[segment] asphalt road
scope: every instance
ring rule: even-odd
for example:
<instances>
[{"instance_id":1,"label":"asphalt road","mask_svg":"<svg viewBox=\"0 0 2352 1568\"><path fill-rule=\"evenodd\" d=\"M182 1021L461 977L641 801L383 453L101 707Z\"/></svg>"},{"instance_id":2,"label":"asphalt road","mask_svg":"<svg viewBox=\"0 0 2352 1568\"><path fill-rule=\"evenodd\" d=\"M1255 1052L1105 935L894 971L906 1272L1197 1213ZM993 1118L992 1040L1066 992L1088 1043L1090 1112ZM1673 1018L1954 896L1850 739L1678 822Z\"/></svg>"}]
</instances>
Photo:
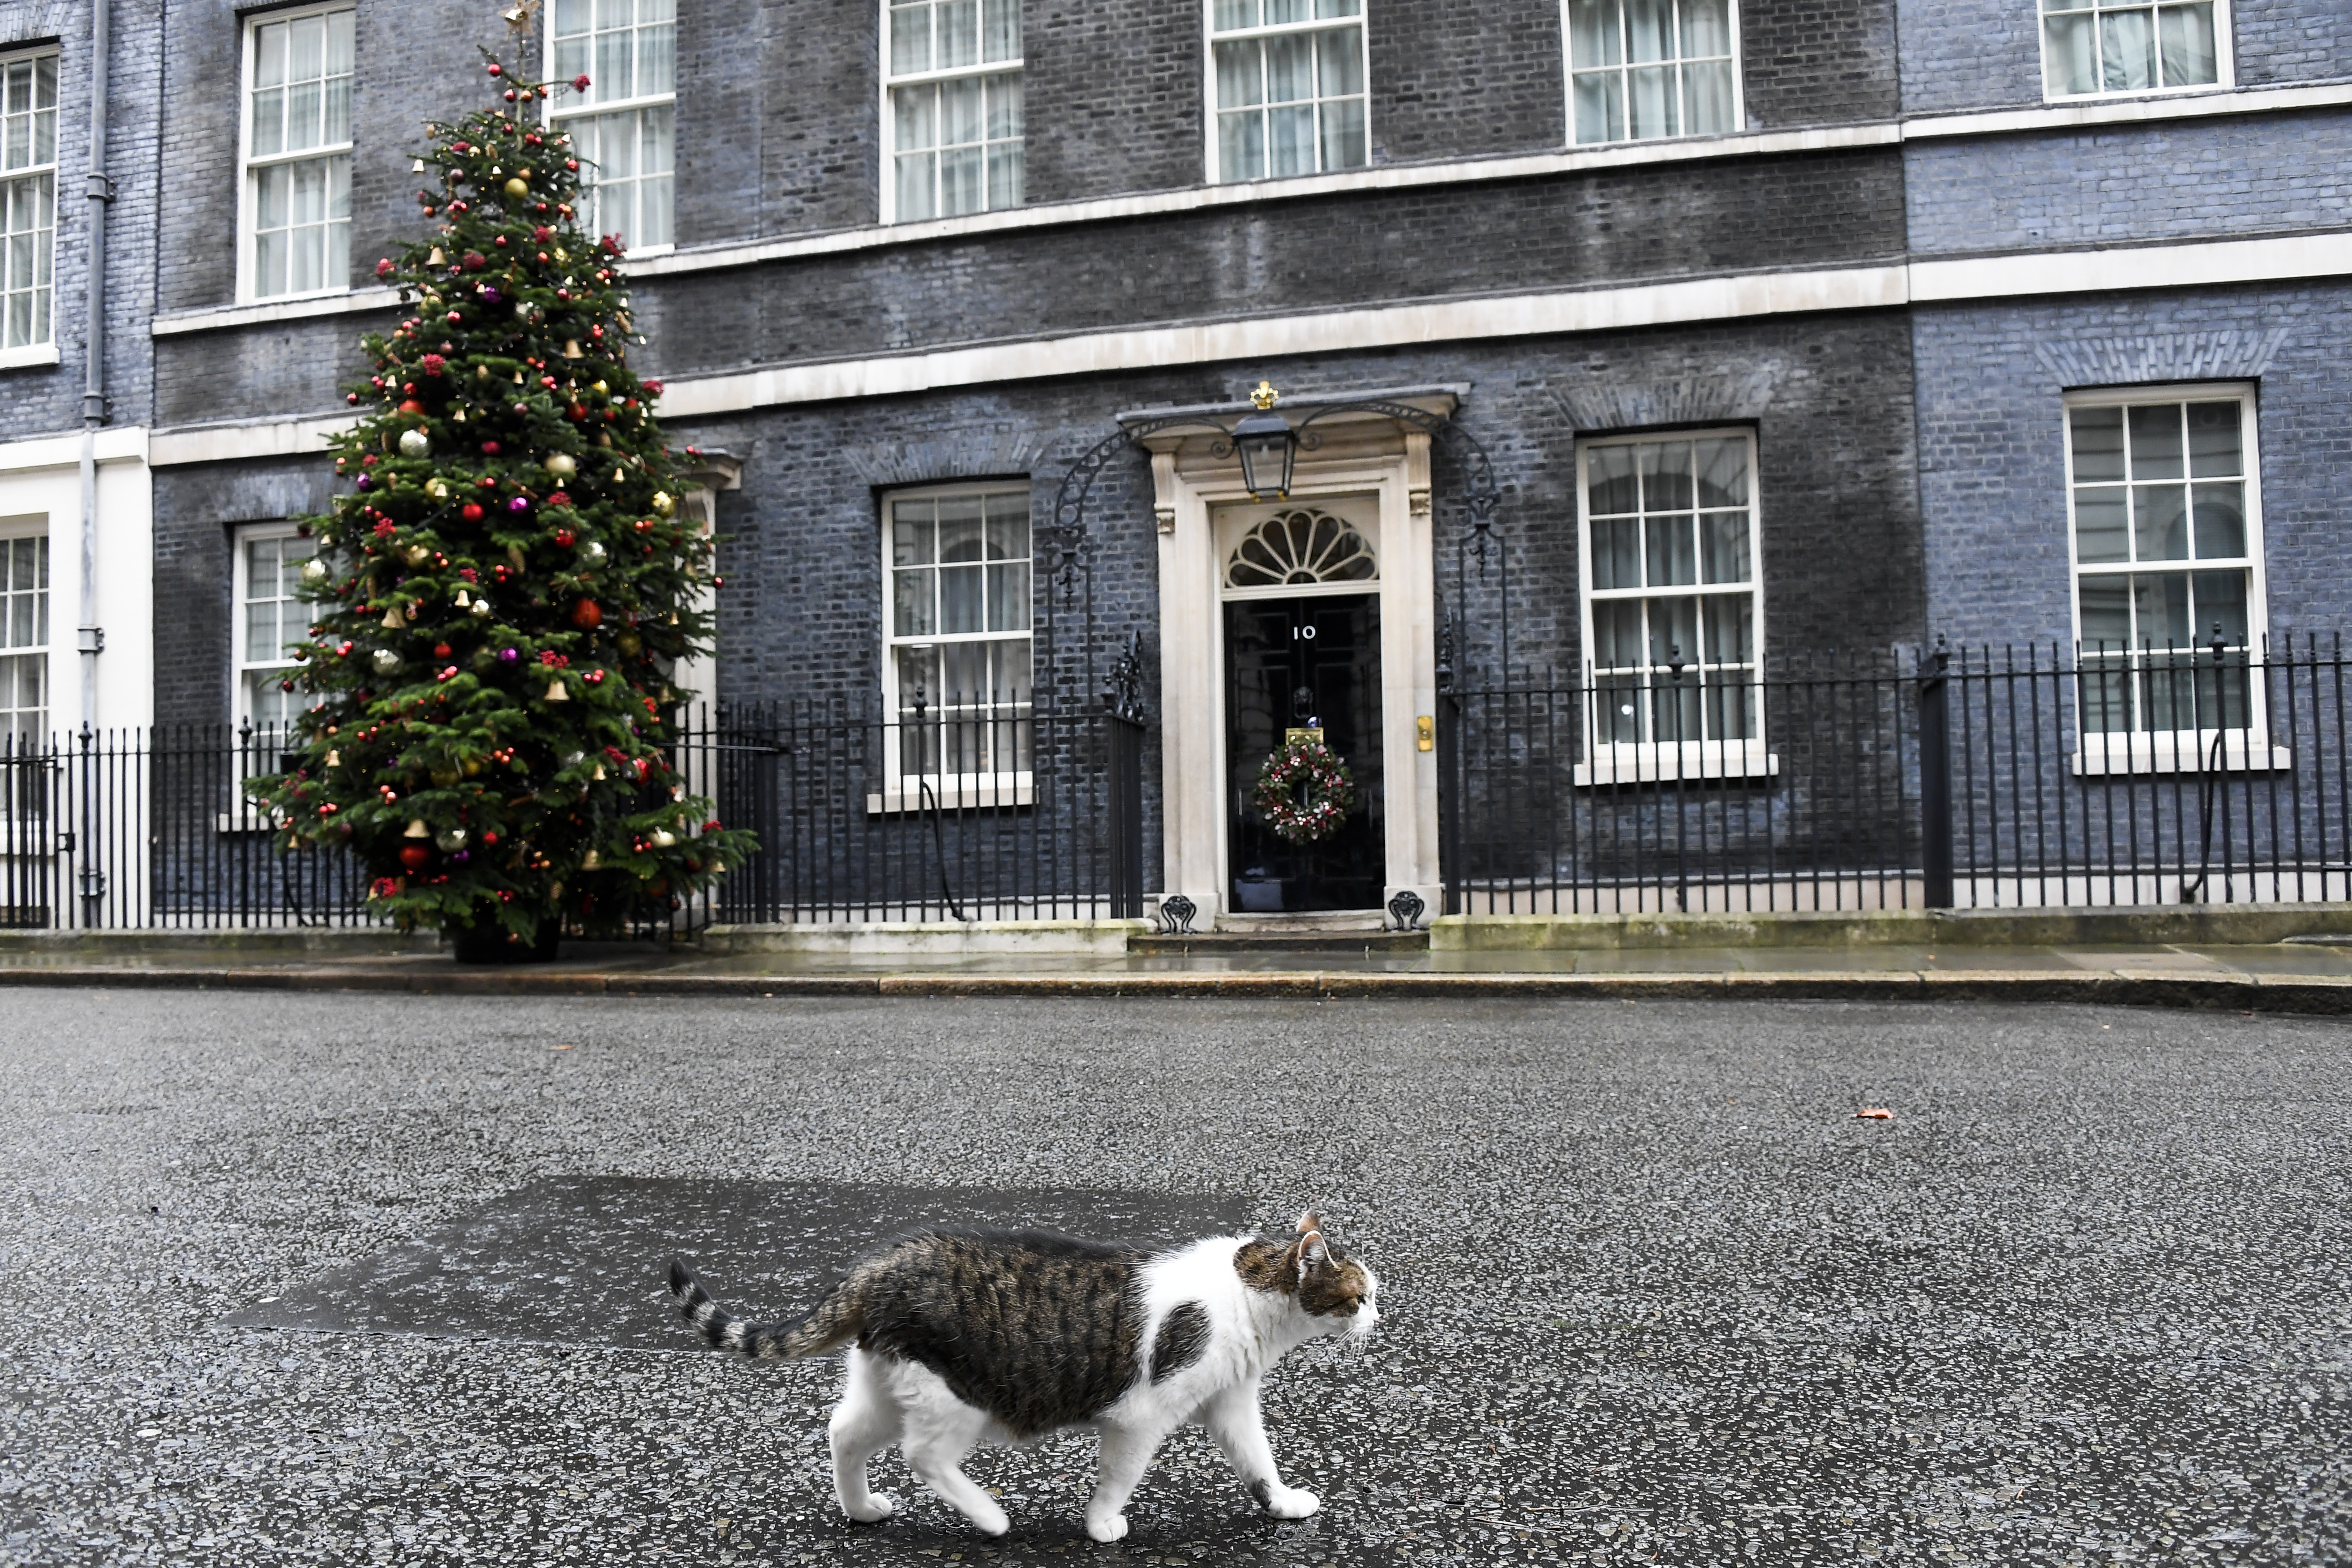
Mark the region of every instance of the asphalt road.
<instances>
[{"instance_id":1,"label":"asphalt road","mask_svg":"<svg viewBox=\"0 0 2352 1568\"><path fill-rule=\"evenodd\" d=\"M0 1563L2322 1563L2352 1561L2352 1030L2325 1020L2098 1009L1781 1004L548 1000L54 991L14 994L0 1021ZM652 1275L666 1244L690 1249L724 1300L780 1310L856 1238L902 1215L1034 1215L1142 1233L1287 1218L1313 1202L1383 1275L1384 1326L1364 1352L1304 1352L1275 1374L1267 1419L1289 1480L1323 1494L1317 1519L1262 1521L1197 1432L1171 1444L1137 1498L1126 1542L1097 1548L1079 1529L1091 1439L979 1455L972 1473L1003 1495L1014 1532L991 1544L885 1461L883 1483L914 1506L888 1525L849 1528L833 1512L821 1436L836 1366L753 1367L666 1337Z\"/></svg>"}]
</instances>

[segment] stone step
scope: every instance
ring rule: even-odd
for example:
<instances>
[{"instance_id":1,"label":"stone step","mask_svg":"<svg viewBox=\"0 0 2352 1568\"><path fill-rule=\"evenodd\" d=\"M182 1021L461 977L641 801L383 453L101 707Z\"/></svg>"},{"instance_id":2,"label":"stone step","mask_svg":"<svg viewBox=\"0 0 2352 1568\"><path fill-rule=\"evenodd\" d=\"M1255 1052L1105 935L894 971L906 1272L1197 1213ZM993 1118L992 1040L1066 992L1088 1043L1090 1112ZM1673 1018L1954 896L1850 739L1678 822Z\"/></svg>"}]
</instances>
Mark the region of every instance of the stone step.
<instances>
[{"instance_id":1,"label":"stone step","mask_svg":"<svg viewBox=\"0 0 2352 1568\"><path fill-rule=\"evenodd\" d=\"M1429 942L1426 931L1386 931L1370 928L1354 930L1294 926L1270 930L1228 930L1190 934L1133 934L1128 940L1128 951L1133 954L1209 956L1221 953L1255 952L1345 952L1426 951Z\"/></svg>"}]
</instances>

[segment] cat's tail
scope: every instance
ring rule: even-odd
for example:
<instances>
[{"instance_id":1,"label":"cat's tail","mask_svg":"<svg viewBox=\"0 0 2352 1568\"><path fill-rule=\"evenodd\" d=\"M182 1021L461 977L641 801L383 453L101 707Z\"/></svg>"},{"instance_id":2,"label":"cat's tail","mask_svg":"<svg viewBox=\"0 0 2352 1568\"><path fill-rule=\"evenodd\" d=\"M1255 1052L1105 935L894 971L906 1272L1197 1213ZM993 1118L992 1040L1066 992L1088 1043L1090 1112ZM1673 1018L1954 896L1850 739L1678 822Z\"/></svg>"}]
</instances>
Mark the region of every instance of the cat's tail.
<instances>
[{"instance_id":1,"label":"cat's tail","mask_svg":"<svg viewBox=\"0 0 2352 1568\"><path fill-rule=\"evenodd\" d=\"M668 1288L682 1314L714 1348L734 1351L762 1360L788 1360L823 1354L856 1338L863 1328L859 1315L845 1291L836 1289L797 1323L757 1322L730 1315L717 1305L682 1261L674 1258L668 1265Z\"/></svg>"}]
</instances>

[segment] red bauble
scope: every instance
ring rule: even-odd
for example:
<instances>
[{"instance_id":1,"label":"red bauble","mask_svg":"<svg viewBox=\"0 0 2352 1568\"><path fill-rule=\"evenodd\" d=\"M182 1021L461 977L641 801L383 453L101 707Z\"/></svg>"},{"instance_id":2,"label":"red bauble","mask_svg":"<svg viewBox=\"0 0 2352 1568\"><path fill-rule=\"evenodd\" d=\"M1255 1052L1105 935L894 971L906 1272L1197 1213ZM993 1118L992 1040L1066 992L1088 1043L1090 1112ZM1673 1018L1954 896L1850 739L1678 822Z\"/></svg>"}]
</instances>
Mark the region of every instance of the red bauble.
<instances>
[{"instance_id":1,"label":"red bauble","mask_svg":"<svg viewBox=\"0 0 2352 1568\"><path fill-rule=\"evenodd\" d=\"M484 509L477 503L467 502L461 509L461 518L468 523L477 523L482 521L485 515Z\"/></svg>"},{"instance_id":2,"label":"red bauble","mask_svg":"<svg viewBox=\"0 0 2352 1568\"><path fill-rule=\"evenodd\" d=\"M423 404L412 397L405 400L398 405L398 412L409 415L425 415L427 411Z\"/></svg>"},{"instance_id":3,"label":"red bauble","mask_svg":"<svg viewBox=\"0 0 2352 1568\"><path fill-rule=\"evenodd\" d=\"M433 854L432 848L428 844L418 842L404 844L399 852L401 864L412 874L423 872L431 862Z\"/></svg>"},{"instance_id":4,"label":"red bauble","mask_svg":"<svg viewBox=\"0 0 2352 1568\"><path fill-rule=\"evenodd\" d=\"M436 644L434 652L436 660L447 660L451 656L452 650L449 644L445 642Z\"/></svg>"},{"instance_id":5,"label":"red bauble","mask_svg":"<svg viewBox=\"0 0 2352 1568\"><path fill-rule=\"evenodd\" d=\"M584 631L595 629L601 623L603 616L600 607L591 599L583 597L577 602L571 614L571 620L575 626Z\"/></svg>"}]
</instances>

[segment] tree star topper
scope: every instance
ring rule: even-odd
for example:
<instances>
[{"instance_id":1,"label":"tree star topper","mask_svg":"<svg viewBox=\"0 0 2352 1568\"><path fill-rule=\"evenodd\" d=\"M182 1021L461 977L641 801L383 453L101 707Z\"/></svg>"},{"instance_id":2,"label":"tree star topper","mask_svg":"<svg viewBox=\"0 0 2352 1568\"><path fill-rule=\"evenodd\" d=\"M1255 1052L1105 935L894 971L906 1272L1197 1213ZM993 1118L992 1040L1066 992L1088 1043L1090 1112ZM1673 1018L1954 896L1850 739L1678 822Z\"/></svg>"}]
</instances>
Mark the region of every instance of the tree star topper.
<instances>
[{"instance_id":1,"label":"tree star topper","mask_svg":"<svg viewBox=\"0 0 2352 1568\"><path fill-rule=\"evenodd\" d=\"M500 13L502 18L508 25L511 34L518 37L527 37L531 31L540 0L520 0L510 8Z\"/></svg>"}]
</instances>

